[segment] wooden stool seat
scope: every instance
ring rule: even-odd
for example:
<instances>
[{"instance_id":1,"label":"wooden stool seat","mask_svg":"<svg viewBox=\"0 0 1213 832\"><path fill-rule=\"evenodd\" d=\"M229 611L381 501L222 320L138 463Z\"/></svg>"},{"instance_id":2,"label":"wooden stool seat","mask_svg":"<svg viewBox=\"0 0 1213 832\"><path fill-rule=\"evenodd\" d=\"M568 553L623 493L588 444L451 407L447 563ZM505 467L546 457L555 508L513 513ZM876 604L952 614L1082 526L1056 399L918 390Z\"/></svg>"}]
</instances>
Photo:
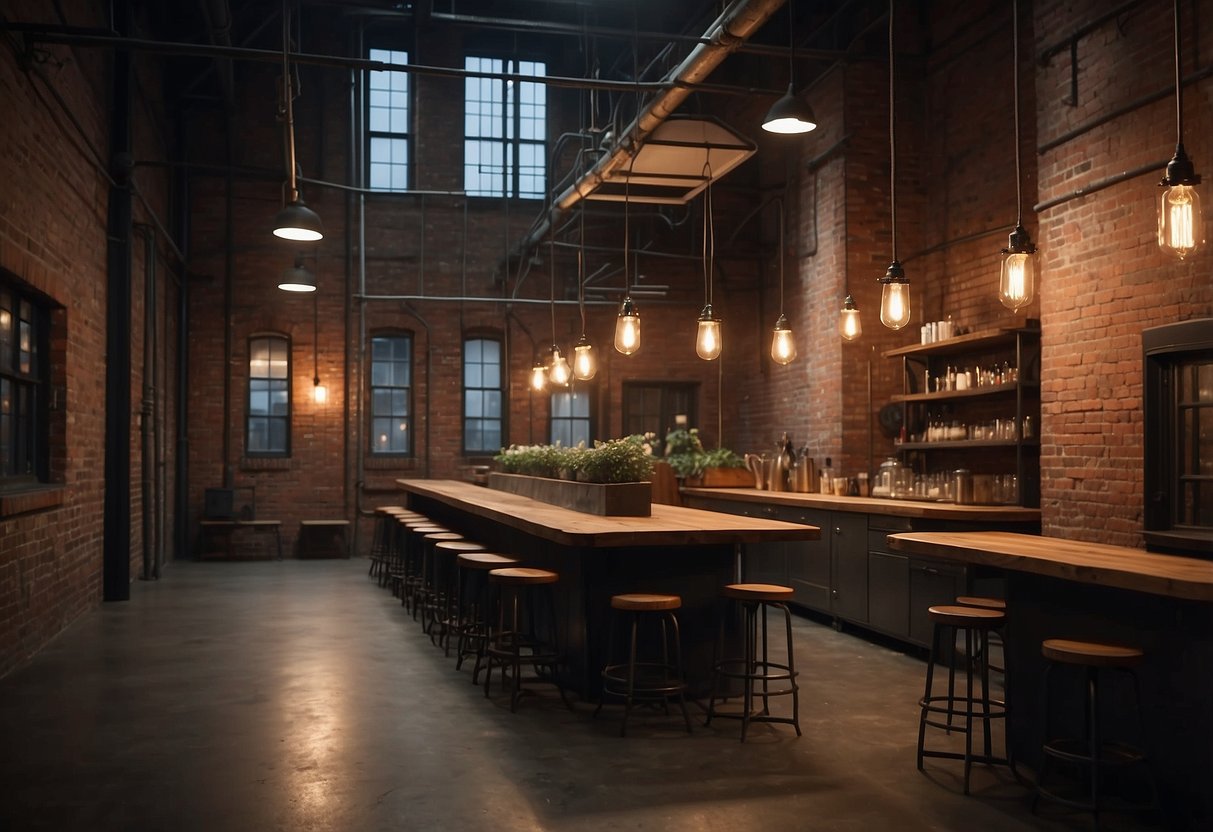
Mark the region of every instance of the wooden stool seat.
<instances>
[{"instance_id":1,"label":"wooden stool seat","mask_svg":"<svg viewBox=\"0 0 1213 832\"><path fill-rule=\"evenodd\" d=\"M928 607L928 617L935 623L961 628L988 629L1002 626L1005 622L1005 612L977 607L969 607L953 605L939 605Z\"/></svg>"},{"instance_id":2,"label":"wooden stool seat","mask_svg":"<svg viewBox=\"0 0 1213 832\"><path fill-rule=\"evenodd\" d=\"M443 531L426 533L424 535L424 539L434 543L463 541L464 539L460 534L444 530Z\"/></svg>"},{"instance_id":3,"label":"wooden stool seat","mask_svg":"<svg viewBox=\"0 0 1213 832\"><path fill-rule=\"evenodd\" d=\"M390 506L380 506L375 508L374 511L379 514L384 514L396 511L403 511L405 510L403 506L395 505Z\"/></svg>"},{"instance_id":4,"label":"wooden stool seat","mask_svg":"<svg viewBox=\"0 0 1213 832\"><path fill-rule=\"evenodd\" d=\"M534 585L556 583L559 579L558 573L543 569L526 567L506 567L492 569L489 574L491 580L504 585Z\"/></svg>"},{"instance_id":5,"label":"wooden stool seat","mask_svg":"<svg viewBox=\"0 0 1213 832\"><path fill-rule=\"evenodd\" d=\"M486 547L481 544L463 539L453 540L442 540L436 544L435 548L447 553L473 553L486 551Z\"/></svg>"},{"instance_id":6,"label":"wooden stool seat","mask_svg":"<svg viewBox=\"0 0 1213 832\"><path fill-rule=\"evenodd\" d=\"M1144 655L1143 651L1132 647L1063 639L1045 639L1042 644L1042 655L1049 660L1067 664L1097 667L1130 667L1139 663Z\"/></svg>"},{"instance_id":7,"label":"wooden stool seat","mask_svg":"<svg viewBox=\"0 0 1213 832\"><path fill-rule=\"evenodd\" d=\"M661 611L677 609L681 607L681 596L674 595L639 593L626 593L612 596L610 602L611 607L618 610L631 611Z\"/></svg>"},{"instance_id":8,"label":"wooden stool seat","mask_svg":"<svg viewBox=\"0 0 1213 832\"><path fill-rule=\"evenodd\" d=\"M522 562L514 558L508 556L486 551L480 550L468 550L460 553L457 559L458 565L462 567L486 571L514 566Z\"/></svg>"},{"instance_id":9,"label":"wooden stool seat","mask_svg":"<svg viewBox=\"0 0 1213 832\"><path fill-rule=\"evenodd\" d=\"M955 600L956 604L962 606L983 608L1003 611L1005 612L1007 608L1006 601L1000 598L977 596L958 596Z\"/></svg>"},{"instance_id":10,"label":"wooden stool seat","mask_svg":"<svg viewBox=\"0 0 1213 832\"><path fill-rule=\"evenodd\" d=\"M794 594L794 588L778 585L757 583L727 584L721 592L724 597L736 600L760 602L765 601L783 601L791 598Z\"/></svg>"}]
</instances>

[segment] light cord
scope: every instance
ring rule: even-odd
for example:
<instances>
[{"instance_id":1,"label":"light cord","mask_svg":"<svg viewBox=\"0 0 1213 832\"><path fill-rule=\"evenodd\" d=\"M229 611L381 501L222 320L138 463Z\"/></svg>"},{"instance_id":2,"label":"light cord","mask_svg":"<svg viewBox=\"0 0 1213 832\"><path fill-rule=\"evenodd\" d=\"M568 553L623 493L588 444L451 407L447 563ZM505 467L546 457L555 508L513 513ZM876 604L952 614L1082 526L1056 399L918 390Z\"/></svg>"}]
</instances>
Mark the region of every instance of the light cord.
<instances>
[{"instance_id":1,"label":"light cord","mask_svg":"<svg viewBox=\"0 0 1213 832\"><path fill-rule=\"evenodd\" d=\"M1180 42L1179 0L1174 0L1173 6L1174 54L1174 67L1176 94L1176 115L1177 145L1182 144L1183 125L1182 106L1182 88Z\"/></svg>"},{"instance_id":2,"label":"light cord","mask_svg":"<svg viewBox=\"0 0 1213 832\"><path fill-rule=\"evenodd\" d=\"M786 256L784 234L784 202L781 196L779 203L779 211L778 215L779 227L779 252L778 250L779 262L780 300L780 317L784 316L784 263Z\"/></svg>"},{"instance_id":3,"label":"light cord","mask_svg":"<svg viewBox=\"0 0 1213 832\"><path fill-rule=\"evenodd\" d=\"M889 15L889 108L890 120L889 129L890 151L890 184L892 261L897 262L897 256L896 185L895 120L894 53L894 0L890 0Z\"/></svg>"},{"instance_id":4,"label":"light cord","mask_svg":"<svg viewBox=\"0 0 1213 832\"><path fill-rule=\"evenodd\" d=\"M1016 228L1022 227L1022 189L1020 135L1020 109L1019 64L1019 25L1018 0L1013 1L1013 74L1014 108L1015 152L1015 162L1017 205L1017 217Z\"/></svg>"}]
</instances>

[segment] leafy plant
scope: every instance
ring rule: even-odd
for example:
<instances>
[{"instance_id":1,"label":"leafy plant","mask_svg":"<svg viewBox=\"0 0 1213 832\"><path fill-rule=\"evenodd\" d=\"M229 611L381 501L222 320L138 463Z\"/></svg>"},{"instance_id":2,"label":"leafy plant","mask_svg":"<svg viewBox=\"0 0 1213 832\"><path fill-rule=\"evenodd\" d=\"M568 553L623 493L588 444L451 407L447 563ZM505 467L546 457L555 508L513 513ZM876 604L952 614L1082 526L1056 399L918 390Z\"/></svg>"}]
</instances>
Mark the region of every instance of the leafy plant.
<instances>
[{"instance_id":1,"label":"leafy plant","mask_svg":"<svg viewBox=\"0 0 1213 832\"><path fill-rule=\"evenodd\" d=\"M601 483L634 482L648 480L651 475L653 458L646 448L645 437L640 435L604 442L596 440L594 448L565 448L558 445L509 446L494 458L501 472L555 478L572 471L582 481Z\"/></svg>"},{"instance_id":2,"label":"leafy plant","mask_svg":"<svg viewBox=\"0 0 1213 832\"><path fill-rule=\"evenodd\" d=\"M570 450L557 445L511 445L494 458L502 472L554 478L560 476L562 469L568 469L572 467L569 455Z\"/></svg>"},{"instance_id":3,"label":"leafy plant","mask_svg":"<svg viewBox=\"0 0 1213 832\"><path fill-rule=\"evenodd\" d=\"M717 448L709 451L705 450L699 437L697 428L671 430L666 437L666 460L671 466L676 476L682 478L702 476L705 469L714 467L727 468L745 468L744 459L729 449L725 448Z\"/></svg>"}]
</instances>

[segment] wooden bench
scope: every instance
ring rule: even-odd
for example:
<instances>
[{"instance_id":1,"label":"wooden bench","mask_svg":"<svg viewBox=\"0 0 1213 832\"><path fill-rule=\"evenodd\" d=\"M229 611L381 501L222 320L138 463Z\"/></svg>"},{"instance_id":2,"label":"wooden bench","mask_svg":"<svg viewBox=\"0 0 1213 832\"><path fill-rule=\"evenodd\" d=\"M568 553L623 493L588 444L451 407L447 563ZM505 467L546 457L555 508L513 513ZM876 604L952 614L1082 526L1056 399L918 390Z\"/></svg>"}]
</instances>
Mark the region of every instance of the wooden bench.
<instances>
[{"instance_id":1,"label":"wooden bench","mask_svg":"<svg viewBox=\"0 0 1213 832\"><path fill-rule=\"evenodd\" d=\"M217 534L225 536L226 540L223 552L228 559L236 559L244 555L237 555L236 538L241 530L248 529L255 533L266 531L273 531L275 539L275 553L278 560L282 559L281 520L244 520L226 519L222 520L204 519L200 521L200 559L206 559L208 555L213 554L208 548L208 540Z\"/></svg>"},{"instance_id":2,"label":"wooden bench","mask_svg":"<svg viewBox=\"0 0 1213 832\"><path fill-rule=\"evenodd\" d=\"M298 558L327 558L340 557L348 559L350 555L347 531L351 521L341 519L315 519L301 521L298 542Z\"/></svg>"}]
</instances>

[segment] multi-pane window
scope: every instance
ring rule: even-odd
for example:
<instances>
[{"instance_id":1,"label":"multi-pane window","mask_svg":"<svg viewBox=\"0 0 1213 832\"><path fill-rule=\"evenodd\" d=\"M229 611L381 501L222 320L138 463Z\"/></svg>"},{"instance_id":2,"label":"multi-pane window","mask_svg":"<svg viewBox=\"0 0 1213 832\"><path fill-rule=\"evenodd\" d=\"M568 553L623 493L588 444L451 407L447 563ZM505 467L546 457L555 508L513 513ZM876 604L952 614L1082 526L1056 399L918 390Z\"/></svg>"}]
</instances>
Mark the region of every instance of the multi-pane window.
<instances>
[{"instance_id":1,"label":"multi-pane window","mask_svg":"<svg viewBox=\"0 0 1213 832\"><path fill-rule=\"evenodd\" d=\"M677 425L695 426L697 389L694 384L672 383L625 382L623 386L623 419L625 435L634 434L655 433L659 440L663 440L666 434Z\"/></svg>"},{"instance_id":2,"label":"multi-pane window","mask_svg":"<svg viewBox=\"0 0 1213 832\"><path fill-rule=\"evenodd\" d=\"M591 434L591 411L589 390L574 390L555 392L551 395L550 442L554 444L558 443L566 447L574 447L583 442L588 447L592 445Z\"/></svg>"},{"instance_id":3,"label":"multi-pane window","mask_svg":"<svg viewBox=\"0 0 1213 832\"><path fill-rule=\"evenodd\" d=\"M280 456L289 454L290 396L290 346L287 337L273 335L250 338L246 451L247 455Z\"/></svg>"},{"instance_id":4,"label":"multi-pane window","mask_svg":"<svg viewBox=\"0 0 1213 832\"><path fill-rule=\"evenodd\" d=\"M16 287L0 282L0 487L47 480L49 456L47 431L49 386L48 343L50 314L45 303Z\"/></svg>"},{"instance_id":5,"label":"multi-pane window","mask_svg":"<svg viewBox=\"0 0 1213 832\"><path fill-rule=\"evenodd\" d=\"M367 96L368 110L367 114L368 136L369 185L372 190L397 191L407 190L409 186L409 101L408 73L399 71L378 70L368 72ZM369 52L370 59L386 63L403 65L408 63L408 52L373 48Z\"/></svg>"},{"instance_id":6,"label":"multi-pane window","mask_svg":"<svg viewBox=\"0 0 1213 832\"><path fill-rule=\"evenodd\" d=\"M472 196L503 196L527 198L543 198L545 191L546 86L541 83L472 76L465 79L465 190ZM541 78L546 72L546 65L540 62L467 56L464 67L471 72L505 73Z\"/></svg>"},{"instance_id":7,"label":"multi-pane window","mask_svg":"<svg viewBox=\"0 0 1213 832\"><path fill-rule=\"evenodd\" d=\"M1177 447L1176 474L1174 485L1175 526L1213 529L1213 355L1208 354L1197 358L1177 361L1175 369L1176 391L1175 399Z\"/></svg>"},{"instance_id":8,"label":"multi-pane window","mask_svg":"<svg viewBox=\"0 0 1213 832\"><path fill-rule=\"evenodd\" d=\"M502 447L503 427L502 353L500 340L488 338L465 339L463 352L464 426L464 452L470 454L497 454Z\"/></svg>"},{"instance_id":9,"label":"multi-pane window","mask_svg":"<svg viewBox=\"0 0 1213 832\"><path fill-rule=\"evenodd\" d=\"M411 414L412 370L412 339L409 335L375 336L371 340L371 370L370 395L372 454L409 454L412 450Z\"/></svg>"}]
</instances>

